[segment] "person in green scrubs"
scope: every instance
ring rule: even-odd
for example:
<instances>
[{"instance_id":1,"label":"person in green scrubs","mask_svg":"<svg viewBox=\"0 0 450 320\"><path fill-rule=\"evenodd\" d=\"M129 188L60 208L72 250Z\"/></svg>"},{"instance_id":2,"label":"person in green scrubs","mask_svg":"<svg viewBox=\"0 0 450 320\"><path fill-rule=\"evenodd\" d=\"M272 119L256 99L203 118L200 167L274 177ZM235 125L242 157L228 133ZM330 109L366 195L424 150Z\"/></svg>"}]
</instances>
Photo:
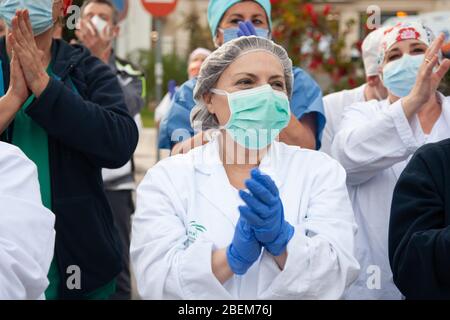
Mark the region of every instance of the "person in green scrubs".
<instances>
[{"instance_id":1,"label":"person in green scrubs","mask_svg":"<svg viewBox=\"0 0 450 320\"><path fill-rule=\"evenodd\" d=\"M133 119L128 115L122 92L116 78L101 61L91 56L86 49L70 46L62 41L52 39L54 22L65 12L67 1L57 0L43 0L40 7L33 5L32 1L5 0L0 5L0 17L5 20L9 28L7 38L0 40L0 97L9 91L7 108L0 113L0 133L4 130L1 139L20 148L37 166L43 205L56 214L56 235L55 254L48 276L50 284L46 292L46 299L108 299L115 291L115 278L122 268L119 242L111 211L105 196L101 179L101 167L116 168L126 163L136 148L138 132Z\"/></svg>"}]
</instances>

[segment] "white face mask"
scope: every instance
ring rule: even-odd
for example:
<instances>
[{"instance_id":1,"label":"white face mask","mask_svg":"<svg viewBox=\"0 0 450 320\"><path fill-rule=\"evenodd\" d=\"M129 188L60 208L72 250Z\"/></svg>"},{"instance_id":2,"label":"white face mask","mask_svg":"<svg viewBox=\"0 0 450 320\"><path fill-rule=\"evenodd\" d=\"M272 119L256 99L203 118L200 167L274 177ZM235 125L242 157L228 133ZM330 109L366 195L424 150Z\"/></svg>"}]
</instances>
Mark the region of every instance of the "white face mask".
<instances>
[{"instance_id":1,"label":"white face mask","mask_svg":"<svg viewBox=\"0 0 450 320\"><path fill-rule=\"evenodd\" d=\"M108 26L108 25L107 21L106 21L97 15L96 15L91 18L91 21L93 25L94 25L99 35L103 35L104 34L105 30Z\"/></svg>"}]
</instances>

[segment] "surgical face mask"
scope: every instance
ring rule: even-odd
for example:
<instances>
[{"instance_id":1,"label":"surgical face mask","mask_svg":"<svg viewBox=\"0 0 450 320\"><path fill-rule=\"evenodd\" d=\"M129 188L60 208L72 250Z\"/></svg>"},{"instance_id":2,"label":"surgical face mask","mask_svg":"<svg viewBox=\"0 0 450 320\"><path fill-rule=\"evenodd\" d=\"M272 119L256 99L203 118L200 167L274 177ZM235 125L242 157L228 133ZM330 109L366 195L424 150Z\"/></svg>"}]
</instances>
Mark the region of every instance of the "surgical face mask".
<instances>
[{"instance_id":1,"label":"surgical face mask","mask_svg":"<svg viewBox=\"0 0 450 320\"><path fill-rule=\"evenodd\" d=\"M405 97L411 92L415 84L418 72L419 69L424 60L424 54L412 56L408 54L404 54L400 59L390 62L384 66L383 71L383 81L384 85L391 93L400 98Z\"/></svg>"},{"instance_id":2,"label":"surgical face mask","mask_svg":"<svg viewBox=\"0 0 450 320\"><path fill-rule=\"evenodd\" d=\"M229 28L225 29L219 28L218 30L223 33L224 41L224 43L228 42L235 39L239 37L238 34L239 28ZM268 39L269 37L269 31L268 29L260 28L255 28L256 34L256 36L261 37Z\"/></svg>"},{"instance_id":3,"label":"surgical face mask","mask_svg":"<svg viewBox=\"0 0 450 320\"><path fill-rule=\"evenodd\" d=\"M103 19L97 15L96 15L91 18L92 25L93 24L96 29L98 34L102 36L105 29L108 25L108 22Z\"/></svg>"},{"instance_id":4,"label":"surgical face mask","mask_svg":"<svg viewBox=\"0 0 450 320\"><path fill-rule=\"evenodd\" d=\"M235 142L247 149L254 150L263 149L273 142L279 134L288 124L290 120L290 110L288 96L284 93L279 91L273 90L271 86L267 84L253 89L239 91L232 93L217 89L212 89L211 92L217 94L227 96L229 106L231 114L228 123L220 129L225 129Z\"/></svg>"},{"instance_id":5,"label":"surgical face mask","mask_svg":"<svg viewBox=\"0 0 450 320\"><path fill-rule=\"evenodd\" d=\"M11 28L12 20L16 14L16 10L21 9L28 9L33 32L34 36L40 35L51 28L54 24L52 11L53 9L53 0L4 0L0 2L0 17L5 21L9 28Z\"/></svg>"}]
</instances>

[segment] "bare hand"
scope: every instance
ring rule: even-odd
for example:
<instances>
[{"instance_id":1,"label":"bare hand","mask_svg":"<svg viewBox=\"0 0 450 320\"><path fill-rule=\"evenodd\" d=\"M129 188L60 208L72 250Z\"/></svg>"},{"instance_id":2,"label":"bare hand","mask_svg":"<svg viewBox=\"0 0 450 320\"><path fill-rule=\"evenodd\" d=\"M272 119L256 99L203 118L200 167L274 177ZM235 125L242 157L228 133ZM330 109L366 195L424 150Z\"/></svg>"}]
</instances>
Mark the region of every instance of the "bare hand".
<instances>
[{"instance_id":1,"label":"bare hand","mask_svg":"<svg viewBox=\"0 0 450 320\"><path fill-rule=\"evenodd\" d=\"M108 28L104 29L102 34L98 33L96 28L90 20L81 20L79 30L76 30L75 33L79 41L90 50L92 54L102 60L103 62L108 63L107 58L112 49L111 37L108 33Z\"/></svg>"},{"instance_id":2,"label":"bare hand","mask_svg":"<svg viewBox=\"0 0 450 320\"><path fill-rule=\"evenodd\" d=\"M10 96L14 104L18 106L22 106L25 102L29 95L29 91L27 85L20 63L16 55L14 50L12 50L12 57L10 65L10 84L6 95ZM11 37L11 35L8 36Z\"/></svg>"},{"instance_id":3,"label":"bare hand","mask_svg":"<svg viewBox=\"0 0 450 320\"><path fill-rule=\"evenodd\" d=\"M12 21L12 33L10 40L11 45L20 63L22 71L28 87L32 91L36 97L40 96L47 86L50 80L45 67L44 57L45 55L43 51L38 49L36 42L33 35L31 24L29 17L28 10L18 10Z\"/></svg>"},{"instance_id":4,"label":"bare hand","mask_svg":"<svg viewBox=\"0 0 450 320\"><path fill-rule=\"evenodd\" d=\"M438 53L442 46L445 40L444 34L440 34L426 51L425 55L425 59L420 68L418 73L416 82L410 94L404 98L403 103L406 115L408 117L418 112L423 105L426 104L435 93L440 83L450 68L450 60L445 58L438 67L437 71L433 70L438 64Z\"/></svg>"}]
</instances>

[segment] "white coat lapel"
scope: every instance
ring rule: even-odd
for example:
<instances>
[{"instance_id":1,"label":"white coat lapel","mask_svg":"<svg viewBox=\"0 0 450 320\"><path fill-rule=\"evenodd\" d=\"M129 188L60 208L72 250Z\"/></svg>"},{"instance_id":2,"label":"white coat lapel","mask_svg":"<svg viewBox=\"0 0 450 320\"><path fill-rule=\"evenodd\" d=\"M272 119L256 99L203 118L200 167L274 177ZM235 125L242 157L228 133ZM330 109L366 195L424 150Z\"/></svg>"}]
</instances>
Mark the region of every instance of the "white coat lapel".
<instances>
[{"instance_id":1,"label":"white coat lapel","mask_svg":"<svg viewBox=\"0 0 450 320\"><path fill-rule=\"evenodd\" d=\"M222 213L229 222L234 226L236 226L239 216L237 206L235 200L237 196L234 189L230 184L219 156L217 139L207 144L203 149L202 160L196 159L195 166L197 172L198 182L198 190L200 194L204 198L221 213Z\"/></svg>"}]
</instances>

